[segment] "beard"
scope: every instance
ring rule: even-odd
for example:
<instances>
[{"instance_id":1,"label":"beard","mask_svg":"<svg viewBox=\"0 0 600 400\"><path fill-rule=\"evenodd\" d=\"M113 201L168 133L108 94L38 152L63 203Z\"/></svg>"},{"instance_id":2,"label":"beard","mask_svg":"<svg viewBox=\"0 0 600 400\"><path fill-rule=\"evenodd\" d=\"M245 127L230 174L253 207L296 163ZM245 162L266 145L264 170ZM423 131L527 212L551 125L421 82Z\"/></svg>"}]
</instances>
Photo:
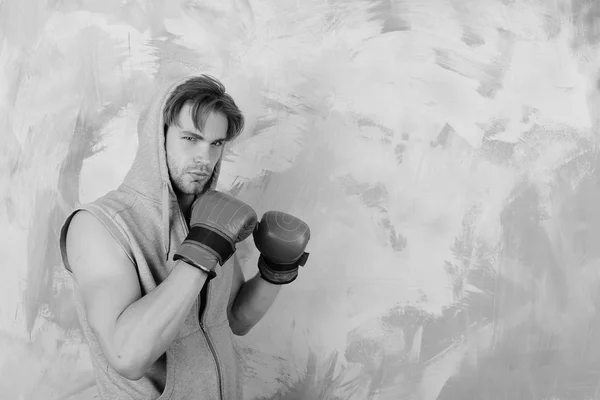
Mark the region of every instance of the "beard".
<instances>
[{"instance_id":1,"label":"beard","mask_svg":"<svg viewBox=\"0 0 600 400\"><path fill-rule=\"evenodd\" d=\"M205 177L188 173L189 168L180 167L176 164L175 160L169 159L168 162L169 167L168 168L171 181L174 191L183 195L197 196L203 194L206 190L210 188L214 178L214 170L210 172L210 175Z\"/></svg>"},{"instance_id":2,"label":"beard","mask_svg":"<svg viewBox=\"0 0 600 400\"><path fill-rule=\"evenodd\" d=\"M205 192L206 187L207 188L211 186L207 184L213 176L202 179L198 178L192 178L191 175L184 174L180 175L177 175L171 178L172 184L175 191L184 195L188 195L197 196Z\"/></svg>"}]
</instances>

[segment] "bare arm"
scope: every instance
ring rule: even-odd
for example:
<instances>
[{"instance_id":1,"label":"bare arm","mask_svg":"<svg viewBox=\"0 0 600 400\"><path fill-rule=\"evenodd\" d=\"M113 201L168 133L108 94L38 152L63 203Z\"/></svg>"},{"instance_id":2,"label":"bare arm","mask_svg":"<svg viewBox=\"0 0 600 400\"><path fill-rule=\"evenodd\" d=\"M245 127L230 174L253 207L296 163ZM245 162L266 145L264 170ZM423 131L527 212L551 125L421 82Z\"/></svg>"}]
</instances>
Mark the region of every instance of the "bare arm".
<instances>
[{"instance_id":1,"label":"bare arm","mask_svg":"<svg viewBox=\"0 0 600 400\"><path fill-rule=\"evenodd\" d=\"M115 240L100 222L90 213L83 211L77 213L72 219L66 238L68 259L71 266L73 275L82 296L88 320L97 337L105 355L114 369L127 379L134 380L140 379L151 365L161 356L176 337L183 322L206 280L206 274L199 270L183 262L178 262L168 277L151 292L142 297L135 267Z\"/></svg>"},{"instance_id":2,"label":"bare arm","mask_svg":"<svg viewBox=\"0 0 600 400\"><path fill-rule=\"evenodd\" d=\"M233 333L239 336L247 334L263 317L267 312L275 300L281 288L281 285L274 285L262 279L259 273L246 282L238 259L234 254L234 265L232 289L230 299L228 316L230 327Z\"/></svg>"}]
</instances>

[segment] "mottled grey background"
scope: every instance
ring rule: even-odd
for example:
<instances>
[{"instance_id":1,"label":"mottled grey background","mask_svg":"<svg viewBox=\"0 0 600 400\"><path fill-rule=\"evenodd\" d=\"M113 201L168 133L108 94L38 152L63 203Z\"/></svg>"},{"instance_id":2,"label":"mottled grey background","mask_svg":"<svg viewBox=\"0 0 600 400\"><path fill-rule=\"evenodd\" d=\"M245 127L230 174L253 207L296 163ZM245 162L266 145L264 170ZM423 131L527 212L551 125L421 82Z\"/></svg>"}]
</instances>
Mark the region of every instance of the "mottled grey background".
<instances>
[{"instance_id":1,"label":"mottled grey background","mask_svg":"<svg viewBox=\"0 0 600 400\"><path fill-rule=\"evenodd\" d=\"M0 397L4 399L93 399L95 395L88 356L73 309L72 282L60 266L57 239L59 225L75 204L95 199L118 184L131 164L136 145L136 119L156 80L183 72L206 72L221 78L248 118L247 130L227 152L220 188L249 202L260 213L276 208L299 216L311 225L310 260L295 283L285 288L265 319L248 335L240 339L240 360L246 364L246 399L493 400L600 400L599 318L600 194L598 139L598 50L600 3L588 1L503 0L237 1L0 1L0 196L2 278L0 288ZM247 276L255 274L257 253L250 240L239 250Z\"/></svg>"}]
</instances>

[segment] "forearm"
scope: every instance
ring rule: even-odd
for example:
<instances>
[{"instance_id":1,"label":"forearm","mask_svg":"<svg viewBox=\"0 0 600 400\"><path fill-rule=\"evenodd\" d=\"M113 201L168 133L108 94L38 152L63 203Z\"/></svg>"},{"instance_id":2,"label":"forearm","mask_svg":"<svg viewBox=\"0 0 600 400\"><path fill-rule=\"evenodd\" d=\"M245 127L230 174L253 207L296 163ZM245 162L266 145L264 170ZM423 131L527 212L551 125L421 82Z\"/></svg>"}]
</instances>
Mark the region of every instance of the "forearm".
<instances>
[{"instance_id":1,"label":"forearm","mask_svg":"<svg viewBox=\"0 0 600 400\"><path fill-rule=\"evenodd\" d=\"M206 274L180 260L175 266L169 276L152 291L127 307L117 320L114 333L114 344L125 365L124 370L135 379L139 379L147 370L166 350L171 343L176 337L181 326L204 284L207 278Z\"/></svg>"},{"instance_id":2,"label":"forearm","mask_svg":"<svg viewBox=\"0 0 600 400\"><path fill-rule=\"evenodd\" d=\"M230 326L234 334L241 336L247 334L263 317L272 305L281 289L281 285L275 285L268 282L263 279L257 274L241 286L232 306L230 318Z\"/></svg>"}]
</instances>

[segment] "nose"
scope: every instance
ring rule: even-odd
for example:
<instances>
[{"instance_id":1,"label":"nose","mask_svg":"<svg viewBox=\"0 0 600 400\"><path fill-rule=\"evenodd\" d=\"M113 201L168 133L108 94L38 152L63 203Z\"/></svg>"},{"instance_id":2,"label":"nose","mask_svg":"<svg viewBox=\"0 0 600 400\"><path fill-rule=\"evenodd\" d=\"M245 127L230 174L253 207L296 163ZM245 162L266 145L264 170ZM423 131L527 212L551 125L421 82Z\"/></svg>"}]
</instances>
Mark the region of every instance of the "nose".
<instances>
[{"instance_id":1,"label":"nose","mask_svg":"<svg viewBox=\"0 0 600 400\"><path fill-rule=\"evenodd\" d=\"M194 153L194 157L193 159L195 163L203 164L211 162L210 161L210 147L203 144L198 145Z\"/></svg>"}]
</instances>

